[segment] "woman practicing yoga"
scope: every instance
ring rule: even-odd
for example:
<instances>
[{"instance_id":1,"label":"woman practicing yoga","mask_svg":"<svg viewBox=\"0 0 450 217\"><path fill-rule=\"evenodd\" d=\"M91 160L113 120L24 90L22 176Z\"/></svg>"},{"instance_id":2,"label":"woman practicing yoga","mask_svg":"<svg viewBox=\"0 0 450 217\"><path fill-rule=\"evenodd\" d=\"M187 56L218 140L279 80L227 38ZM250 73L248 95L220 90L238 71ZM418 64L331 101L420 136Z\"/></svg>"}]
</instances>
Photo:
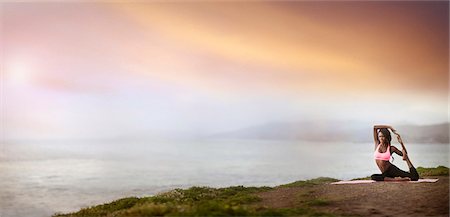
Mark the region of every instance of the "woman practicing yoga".
<instances>
[{"instance_id":1,"label":"woman practicing yoga","mask_svg":"<svg viewBox=\"0 0 450 217\"><path fill-rule=\"evenodd\" d=\"M412 164L407 154L406 149L400 136L393 127L386 125L375 125L373 131L374 136L375 148L374 157L377 165L382 173L383 174L373 174L371 177L372 180L379 181L392 181L409 180L416 181L420 178L416 170ZM403 157L403 160L407 162L409 169L409 173L400 169L394 165L389 162L392 153L395 153ZM398 150L396 147L391 145L391 134L388 129L390 129L397 137L398 141L402 146L402 151Z\"/></svg>"}]
</instances>

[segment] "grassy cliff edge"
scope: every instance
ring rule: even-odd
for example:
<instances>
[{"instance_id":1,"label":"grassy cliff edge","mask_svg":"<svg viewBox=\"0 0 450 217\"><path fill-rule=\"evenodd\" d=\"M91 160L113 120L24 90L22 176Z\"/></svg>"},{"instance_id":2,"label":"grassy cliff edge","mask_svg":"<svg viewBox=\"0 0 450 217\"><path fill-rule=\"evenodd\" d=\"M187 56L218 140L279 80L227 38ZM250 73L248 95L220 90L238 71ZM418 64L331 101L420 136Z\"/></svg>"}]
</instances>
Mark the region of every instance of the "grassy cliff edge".
<instances>
[{"instance_id":1,"label":"grassy cliff edge","mask_svg":"<svg viewBox=\"0 0 450 217\"><path fill-rule=\"evenodd\" d=\"M339 216L332 213L321 211L317 208L323 206L327 206L329 202L323 199L310 197L306 194L301 195L298 199L300 202L295 206L287 208L271 208L257 203L262 200L258 193L270 191L279 188L305 188L330 183L339 180L326 177L319 177L319 178L303 181L299 181L274 187L251 187L235 186L223 188L199 187L195 186L187 189L176 189L153 196L140 198L134 197L122 198L109 203L94 206L81 209L77 212L65 214L55 214L54 217L74 217L87 216L91 217L138 216L294 216ZM434 168L417 167L420 177L433 176L449 176L449 168L442 166Z\"/></svg>"}]
</instances>

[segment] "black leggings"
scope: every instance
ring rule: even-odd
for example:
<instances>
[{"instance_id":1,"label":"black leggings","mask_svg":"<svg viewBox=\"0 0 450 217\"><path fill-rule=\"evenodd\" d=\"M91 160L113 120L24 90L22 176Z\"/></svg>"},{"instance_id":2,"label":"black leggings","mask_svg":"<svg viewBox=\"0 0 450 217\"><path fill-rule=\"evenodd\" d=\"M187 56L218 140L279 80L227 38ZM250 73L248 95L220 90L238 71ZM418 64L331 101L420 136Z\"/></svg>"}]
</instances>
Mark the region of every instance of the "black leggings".
<instances>
[{"instance_id":1,"label":"black leggings","mask_svg":"<svg viewBox=\"0 0 450 217\"><path fill-rule=\"evenodd\" d=\"M390 178L399 177L408 177L413 181L417 181L419 178L419 176L415 168L413 167L409 168L409 173L400 169L394 165L392 164L390 164L389 168L384 172L381 174L373 174L371 177L372 180L379 181L384 181L384 178L387 177L392 177Z\"/></svg>"}]
</instances>

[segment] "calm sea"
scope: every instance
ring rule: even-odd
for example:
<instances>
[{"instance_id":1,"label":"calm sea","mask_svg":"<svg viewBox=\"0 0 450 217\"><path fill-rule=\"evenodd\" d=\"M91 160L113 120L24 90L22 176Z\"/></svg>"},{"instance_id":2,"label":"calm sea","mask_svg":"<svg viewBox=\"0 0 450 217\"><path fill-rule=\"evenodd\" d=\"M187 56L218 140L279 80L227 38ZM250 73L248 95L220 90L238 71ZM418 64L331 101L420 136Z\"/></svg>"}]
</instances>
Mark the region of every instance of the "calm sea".
<instances>
[{"instance_id":1,"label":"calm sea","mask_svg":"<svg viewBox=\"0 0 450 217\"><path fill-rule=\"evenodd\" d=\"M149 142L126 142L105 144L97 142L33 143L25 143L10 145L2 145L0 151L0 217L25 216L50 216L57 212L71 212L87 206L104 203L126 196L146 196L176 188L186 188L194 185L201 186L221 187L237 185L252 186L274 186L295 181L325 176L340 179L348 179L367 176L379 172L372 157L374 143L327 143L292 141L244 140L212 140L168 141L161 140ZM449 166L449 144L407 144L408 153L415 166L434 167L440 165ZM407 166L400 156L395 156L394 164L406 171Z\"/></svg>"}]
</instances>

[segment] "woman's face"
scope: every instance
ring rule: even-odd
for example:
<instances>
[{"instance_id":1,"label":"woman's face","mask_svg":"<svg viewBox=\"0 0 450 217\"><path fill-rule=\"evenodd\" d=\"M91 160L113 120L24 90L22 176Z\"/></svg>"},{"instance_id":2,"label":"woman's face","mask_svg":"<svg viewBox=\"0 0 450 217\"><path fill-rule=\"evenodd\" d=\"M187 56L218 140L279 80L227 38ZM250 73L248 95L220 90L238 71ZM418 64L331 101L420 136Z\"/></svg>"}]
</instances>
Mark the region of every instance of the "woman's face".
<instances>
[{"instance_id":1,"label":"woman's face","mask_svg":"<svg viewBox=\"0 0 450 217\"><path fill-rule=\"evenodd\" d=\"M380 131L378 134L378 141L379 139L380 143L385 144L386 140L386 137L384 135L384 133L383 135Z\"/></svg>"}]
</instances>

